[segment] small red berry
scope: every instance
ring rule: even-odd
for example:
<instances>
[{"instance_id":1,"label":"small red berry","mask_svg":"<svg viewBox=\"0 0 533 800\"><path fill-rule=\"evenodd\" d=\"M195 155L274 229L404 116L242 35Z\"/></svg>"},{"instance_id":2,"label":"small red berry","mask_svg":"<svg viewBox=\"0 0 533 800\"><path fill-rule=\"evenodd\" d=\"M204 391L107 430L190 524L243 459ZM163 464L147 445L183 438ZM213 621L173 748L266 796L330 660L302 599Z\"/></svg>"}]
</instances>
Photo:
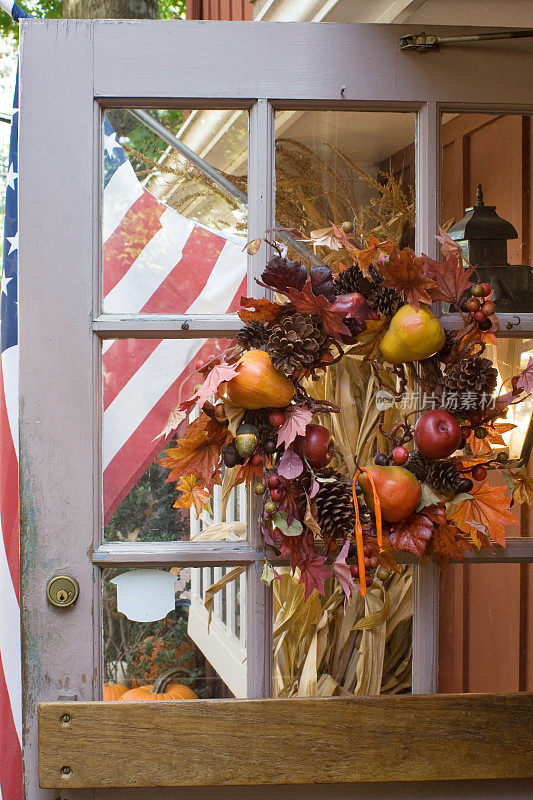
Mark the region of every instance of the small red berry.
<instances>
[{"instance_id":1,"label":"small red berry","mask_svg":"<svg viewBox=\"0 0 533 800\"><path fill-rule=\"evenodd\" d=\"M357 565L352 565L351 567L350 565L350 570L352 577L356 578L356 580L359 576L359 569Z\"/></svg>"},{"instance_id":2,"label":"small red berry","mask_svg":"<svg viewBox=\"0 0 533 800\"><path fill-rule=\"evenodd\" d=\"M269 488L273 489L278 488L281 484L281 480L280 476L276 473L272 473L268 476L267 480Z\"/></svg>"},{"instance_id":3,"label":"small red berry","mask_svg":"<svg viewBox=\"0 0 533 800\"><path fill-rule=\"evenodd\" d=\"M196 371L200 371L207 364L207 360L205 359L198 359L195 363L195 369Z\"/></svg>"},{"instance_id":4,"label":"small red berry","mask_svg":"<svg viewBox=\"0 0 533 800\"><path fill-rule=\"evenodd\" d=\"M285 493L283 489L279 488L275 488L270 490L270 494L271 498L274 502L278 502L282 500L284 496Z\"/></svg>"},{"instance_id":5,"label":"small red berry","mask_svg":"<svg viewBox=\"0 0 533 800\"><path fill-rule=\"evenodd\" d=\"M268 420L271 426L275 428L280 428L284 424L285 420L285 414L280 411L271 411L268 417Z\"/></svg>"},{"instance_id":6,"label":"small red berry","mask_svg":"<svg viewBox=\"0 0 533 800\"><path fill-rule=\"evenodd\" d=\"M480 465L476 465L472 470L472 478L476 481L484 481L487 476L487 470L484 466Z\"/></svg>"},{"instance_id":7,"label":"small red berry","mask_svg":"<svg viewBox=\"0 0 533 800\"><path fill-rule=\"evenodd\" d=\"M479 310L474 313L473 317L476 323L480 323L485 321L486 317L482 310Z\"/></svg>"},{"instance_id":8,"label":"small red berry","mask_svg":"<svg viewBox=\"0 0 533 800\"><path fill-rule=\"evenodd\" d=\"M482 283L481 285L483 288L484 292L483 296L487 296L490 295L492 290L490 284L486 283Z\"/></svg>"},{"instance_id":9,"label":"small red berry","mask_svg":"<svg viewBox=\"0 0 533 800\"><path fill-rule=\"evenodd\" d=\"M403 465L407 461L409 454L408 450L402 446L397 446L393 451L392 455L394 464L399 465Z\"/></svg>"},{"instance_id":10,"label":"small red berry","mask_svg":"<svg viewBox=\"0 0 533 800\"><path fill-rule=\"evenodd\" d=\"M263 464L263 457L260 453L256 453L251 457L251 462L253 466L259 466Z\"/></svg>"}]
</instances>

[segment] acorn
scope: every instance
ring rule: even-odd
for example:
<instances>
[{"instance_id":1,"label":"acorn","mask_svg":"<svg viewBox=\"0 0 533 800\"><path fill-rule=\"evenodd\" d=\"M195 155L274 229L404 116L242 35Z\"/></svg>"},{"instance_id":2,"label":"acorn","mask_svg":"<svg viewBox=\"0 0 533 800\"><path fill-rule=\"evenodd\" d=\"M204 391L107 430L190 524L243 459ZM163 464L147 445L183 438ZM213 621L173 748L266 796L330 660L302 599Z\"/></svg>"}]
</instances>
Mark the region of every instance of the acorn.
<instances>
[{"instance_id":1,"label":"acorn","mask_svg":"<svg viewBox=\"0 0 533 800\"><path fill-rule=\"evenodd\" d=\"M251 457L255 452L258 446L260 434L257 427L247 423L245 423L240 425L237 431L235 439L235 447L240 457L245 459Z\"/></svg>"},{"instance_id":2,"label":"acorn","mask_svg":"<svg viewBox=\"0 0 533 800\"><path fill-rule=\"evenodd\" d=\"M243 463L243 460L240 456L236 449L234 442L230 442L223 450L223 460L226 467L231 468Z\"/></svg>"}]
</instances>

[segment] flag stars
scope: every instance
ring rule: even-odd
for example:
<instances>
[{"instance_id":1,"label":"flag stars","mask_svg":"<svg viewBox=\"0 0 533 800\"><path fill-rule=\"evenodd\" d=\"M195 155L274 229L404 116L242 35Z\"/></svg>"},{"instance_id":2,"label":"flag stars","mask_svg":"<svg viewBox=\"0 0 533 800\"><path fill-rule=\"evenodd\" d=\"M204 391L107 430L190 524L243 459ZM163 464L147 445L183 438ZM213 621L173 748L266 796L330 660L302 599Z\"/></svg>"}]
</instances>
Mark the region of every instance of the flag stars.
<instances>
[{"instance_id":1,"label":"flag stars","mask_svg":"<svg viewBox=\"0 0 533 800\"><path fill-rule=\"evenodd\" d=\"M6 178L7 182L7 186L13 190L15 189L15 181L18 177L18 173L14 171L13 167L13 163L10 163Z\"/></svg>"},{"instance_id":2,"label":"flag stars","mask_svg":"<svg viewBox=\"0 0 533 800\"><path fill-rule=\"evenodd\" d=\"M112 131L114 132L110 135L104 135L104 151L109 157L113 157L113 151L116 149L121 149L121 146L117 140L116 136L116 132Z\"/></svg>"},{"instance_id":3,"label":"flag stars","mask_svg":"<svg viewBox=\"0 0 533 800\"><path fill-rule=\"evenodd\" d=\"M2 275L1 282L1 289L0 294L5 294L7 298L7 287L10 281L14 280L13 279L12 277L7 277L4 275Z\"/></svg>"},{"instance_id":4,"label":"flag stars","mask_svg":"<svg viewBox=\"0 0 533 800\"><path fill-rule=\"evenodd\" d=\"M17 229L17 233L12 237L5 237L8 242L10 246L10 248L8 252L8 256L12 254L13 252L18 251L19 239L19 233Z\"/></svg>"}]
</instances>

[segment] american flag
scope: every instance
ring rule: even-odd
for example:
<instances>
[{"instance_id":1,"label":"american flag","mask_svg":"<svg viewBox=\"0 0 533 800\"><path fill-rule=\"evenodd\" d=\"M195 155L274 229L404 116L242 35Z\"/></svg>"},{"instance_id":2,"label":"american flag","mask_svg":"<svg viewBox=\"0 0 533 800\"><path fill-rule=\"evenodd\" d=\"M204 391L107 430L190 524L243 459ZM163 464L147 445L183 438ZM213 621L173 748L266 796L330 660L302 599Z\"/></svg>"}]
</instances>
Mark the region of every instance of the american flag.
<instances>
[{"instance_id":1,"label":"american flag","mask_svg":"<svg viewBox=\"0 0 533 800\"><path fill-rule=\"evenodd\" d=\"M103 212L104 296L103 309L105 313L155 313L210 314L236 310L246 286L246 258L241 237L231 238L209 229L181 215L158 200L141 185L107 118L104 123L104 197ZM107 521L162 448L165 440L159 437L171 409L178 401L179 386L184 382L183 399L187 398L187 386L199 381L191 363L213 352L214 343L200 339L166 340L117 339L103 343L103 450L104 516Z\"/></svg>"},{"instance_id":2,"label":"american flag","mask_svg":"<svg viewBox=\"0 0 533 800\"><path fill-rule=\"evenodd\" d=\"M220 313L236 310L246 285L246 256L242 251L243 241L213 231L181 215L155 198L141 185L107 118L104 124L104 185L103 208L104 273L104 312L109 313ZM3 271L1 293L0 459L0 800L19 800L22 796L21 719L21 673L19 590L18 458L18 376L17 285L18 239L17 207L18 79L13 114L7 183ZM107 521L166 443L160 435L172 408L178 401L178 388L187 378L190 385L198 380L191 363L213 351L214 343L196 339L181 340L119 339L103 343L103 451L105 520ZM0 0L0 6L17 20L27 14L16 5Z\"/></svg>"}]
</instances>

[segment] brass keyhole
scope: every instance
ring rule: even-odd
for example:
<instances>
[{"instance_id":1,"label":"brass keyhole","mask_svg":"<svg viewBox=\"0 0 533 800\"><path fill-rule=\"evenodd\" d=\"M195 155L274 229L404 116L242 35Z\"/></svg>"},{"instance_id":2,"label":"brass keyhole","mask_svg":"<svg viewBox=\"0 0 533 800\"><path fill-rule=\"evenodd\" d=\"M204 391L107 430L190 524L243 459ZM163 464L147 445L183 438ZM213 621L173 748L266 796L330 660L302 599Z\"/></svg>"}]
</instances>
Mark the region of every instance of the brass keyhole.
<instances>
[{"instance_id":1,"label":"brass keyhole","mask_svg":"<svg viewBox=\"0 0 533 800\"><path fill-rule=\"evenodd\" d=\"M58 608L67 608L71 606L76 602L79 592L79 587L77 581L71 576L60 575L52 578L48 581L47 588L47 598L52 605Z\"/></svg>"}]
</instances>

